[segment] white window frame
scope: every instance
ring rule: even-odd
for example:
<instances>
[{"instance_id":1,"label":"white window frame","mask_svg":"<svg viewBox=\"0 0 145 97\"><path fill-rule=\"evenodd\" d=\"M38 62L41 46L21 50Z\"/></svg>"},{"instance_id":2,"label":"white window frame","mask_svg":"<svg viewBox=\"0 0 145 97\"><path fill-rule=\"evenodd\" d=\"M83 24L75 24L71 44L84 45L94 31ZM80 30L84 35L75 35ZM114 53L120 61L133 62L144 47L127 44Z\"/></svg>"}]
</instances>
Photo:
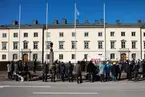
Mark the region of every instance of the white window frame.
<instances>
[{"instance_id":1,"label":"white window frame","mask_svg":"<svg viewBox=\"0 0 145 97\"><path fill-rule=\"evenodd\" d=\"M64 41L59 41L59 49L64 49Z\"/></svg>"},{"instance_id":2,"label":"white window frame","mask_svg":"<svg viewBox=\"0 0 145 97\"><path fill-rule=\"evenodd\" d=\"M84 32L84 37L88 37L89 36L89 32Z\"/></svg>"},{"instance_id":3,"label":"white window frame","mask_svg":"<svg viewBox=\"0 0 145 97\"><path fill-rule=\"evenodd\" d=\"M13 50L17 50L18 48L18 42L13 42Z\"/></svg>"},{"instance_id":4,"label":"white window frame","mask_svg":"<svg viewBox=\"0 0 145 97\"><path fill-rule=\"evenodd\" d=\"M59 37L64 37L64 33L63 32L59 32Z\"/></svg>"},{"instance_id":5,"label":"white window frame","mask_svg":"<svg viewBox=\"0 0 145 97\"><path fill-rule=\"evenodd\" d=\"M2 50L7 50L7 42L2 42Z\"/></svg>"},{"instance_id":6,"label":"white window frame","mask_svg":"<svg viewBox=\"0 0 145 97\"><path fill-rule=\"evenodd\" d=\"M59 60L63 60L63 56L64 58L63 54L59 54Z\"/></svg>"},{"instance_id":7,"label":"white window frame","mask_svg":"<svg viewBox=\"0 0 145 97\"><path fill-rule=\"evenodd\" d=\"M103 49L103 41L98 41L98 49Z\"/></svg>"},{"instance_id":8,"label":"white window frame","mask_svg":"<svg viewBox=\"0 0 145 97\"><path fill-rule=\"evenodd\" d=\"M98 32L98 37L102 37L102 32Z\"/></svg>"},{"instance_id":9,"label":"white window frame","mask_svg":"<svg viewBox=\"0 0 145 97\"><path fill-rule=\"evenodd\" d=\"M89 49L89 42L91 41L84 41L84 49Z\"/></svg>"},{"instance_id":10,"label":"white window frame","mask_svg":"<svg viewBox=\"0 0 145 97\"><path fill-rule=\"evenodd\" d=\"M113 59L115 59L115 53L111 53L110 56L111 61Z\"/></svg>"},{"instance_id":11,"label":"white window frame","mask_svg":"<svg viewBox=\"0 0 145 97\"><path fill-rule=\"evenodd\" d=\"M16 38L18 37L18 33L13 33L13 37Z\"/></svg>"},{"instance_id":12,"label":"white window frame","mask_svg":"<svg viewBox=\"0 0 145 97\"><path fill-rule=\"evenodd\" d=\"M40 42L36 41L33 41L33 49L38 49L38 43Z\"/></svg>"}]
</instances>

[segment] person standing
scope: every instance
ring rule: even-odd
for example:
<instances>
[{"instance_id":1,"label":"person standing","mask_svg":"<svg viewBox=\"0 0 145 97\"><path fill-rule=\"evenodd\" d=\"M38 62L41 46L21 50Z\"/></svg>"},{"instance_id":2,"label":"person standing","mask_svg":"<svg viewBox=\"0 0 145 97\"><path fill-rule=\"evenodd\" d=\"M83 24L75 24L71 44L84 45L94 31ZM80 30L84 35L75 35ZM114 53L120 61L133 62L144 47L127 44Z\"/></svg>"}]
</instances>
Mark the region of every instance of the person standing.
<instances>
[{"instance_id":1,"label":"person standing","mask_svg":"<svg viewBox=\"0 0 145 97\"><path fill-rule=\"evenodd\" d=\"M10 61L7 65L8 78L9 79L11 79L11 66Z\"/></svg>"},{"instance_id":2,"label":"person standing","mask_svg":"<svg viewBox=\"0 0 145 97\"><path fill-rule=\"evenodd\" d=\"M56 71L56 66L54 62L51 66L50 64L50 68L51 78L51 82L57 82L55 81Z\"/></svg>"},{"instance_id":3,"label":"person standing","mask_svg":"<svg viewBox=\"0 0 145 97\"><path fill-rule=\"evenodd\" d=\"M104 66L105 62L101 61L103 62L100 62L99 68L100 80L102 82L104 82L104 74L105 64Z\"/></svg>"},{"instance_id":4,"label":"person standing","mask_svg":"<svg viewBox=\"0 0 145 97\"><path fill-rule=\"evenodd\" d=\"M110 77L110 70L111 66L109 62L108 60L105 66L106 77L106 81L109 81Z\"/></svg>"},{"instance_id":5,"label":"person standing","mask_svg":"<svg viewBox=\"0 0 145 97\"><path fill-rule=\"evenodd\" d=\"M95 78L95 73L96 67L95 66L92 62L91 60L87 66L88 77L90 82L94 82Z\"/></svg>"},{"instance_id":6,"label":"person standing","mask_svg":"<svg viewBox=\"0 0 145 97\"><path fill-rule=\"evenodd\" d=\"M82 71L80 61L78 61L75 67L75 70L77 82L78 84L82 83Z\"/></svg>"},{"instance_id":7,"label":"person standing","mask_svg":"<svg viewBox=\"0 0 145 97\"><path fill-rule=\"evenodd\" d=\"M60 66L60 73L61 79L64 83L65 80L64 78L65 76L65 72L66 68L64 63L62 62Z\"/></svg>"},{"instance_id":8,"label":"person standing","mask_svg":"<svg viewBox=\"0 0 145 97\"><path fill-rule=\"evenodd\" d=\"M139 66L139 62L135 62L137 63L135 64L133 69L134 73L134 81L138 81L138 76Z\"/></svg>"},{"instance_id":9,"label":"person standing","mask_svg":"<svg viewBox=\"0 0 145 97\"><path fill-rule=\"evenodd\" d=\"M114 61L111 67L112 80L115 81L116 81L116 63Z\"/></svg>"},{"instance_id":10,"label":"person standing","mask_svg":"<svg viewBox=\"0 0 145 97\"><path fill-rule=\"evenodd\" d=\"M43 69L43 78L42 76L43 83L44 81L47 82L47 78L48 70L48 64L45 62L42 67Z\"/></svg>"},{"instance_id":11,"label":"person standing","mask_svg":"<svg viewBox=\"0 0 145 97\"><path fill-rule=\"evenodd\" d=\"M73 82L73 71L74 67L72 63L69 61L68 66L68 78L69 82Z\"/></svg>"},{"instance_id":12,"label":"person standing","mask_svg":"<svg viewBox=\"0 0 145 97\"><path fill-rule=\"evenodd\" d=\"M34 63L33 72L36 73L37 64L37 60L35 58Z\"/></svg>"}]
</instances>

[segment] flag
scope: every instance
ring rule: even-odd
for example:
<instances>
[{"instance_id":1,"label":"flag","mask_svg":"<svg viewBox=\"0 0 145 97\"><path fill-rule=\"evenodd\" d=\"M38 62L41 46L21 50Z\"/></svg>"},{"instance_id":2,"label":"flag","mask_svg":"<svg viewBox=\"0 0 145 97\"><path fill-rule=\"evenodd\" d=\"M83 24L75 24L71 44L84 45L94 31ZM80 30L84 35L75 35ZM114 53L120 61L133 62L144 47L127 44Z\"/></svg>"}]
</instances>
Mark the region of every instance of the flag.
<instances>
[{"instance_id":1,"label":"flag","mask_svg":"<svg viewBox=\"0 0 145 97\"><path fill-rule=\"evenodd\" d=\"M79 16L80 14L80 13L76 7L76 15Z\"/></svg>"}]
</instances>

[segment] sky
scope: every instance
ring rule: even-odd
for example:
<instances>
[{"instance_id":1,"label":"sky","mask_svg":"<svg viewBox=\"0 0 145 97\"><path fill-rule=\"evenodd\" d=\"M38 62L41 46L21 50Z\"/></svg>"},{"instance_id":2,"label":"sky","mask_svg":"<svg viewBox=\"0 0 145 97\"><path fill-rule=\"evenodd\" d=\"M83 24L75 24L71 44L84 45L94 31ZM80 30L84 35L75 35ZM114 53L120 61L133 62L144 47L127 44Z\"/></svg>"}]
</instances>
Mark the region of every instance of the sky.
<instances>
[{"instance_id":1,"label":"sky","mask_svg":"<svg viewBox=\"0 0 145 97\"><path fill-rule=\"evenodd\" d=\"M85 20L89 20L90 23L92 23L96 20L101 20L99 19L103 18L103 5L105 2L106 6L106 22L109 23L115 23L117 19L124 23L136 23L138 19L145 20L145 0L0 0L0 24L4 25L5 24L11 24L12 22L12 20L18 20L19 14L19 4L21 4L22 8L21 19L21 23L24 24L32 24L33 19L34 20L38 20L40 24L44 24L46 20L46 1L48 1L49 5L48 22L49 24L53 23L53 20L58 19L60 22L61 23L63 18L66 18L68 21L68 23L73 23L74 19L74 1L76 1L77 5L77 9L79 10L80 14L78 17L79 22L83 23Z\"/></svg>"}]
</instances>

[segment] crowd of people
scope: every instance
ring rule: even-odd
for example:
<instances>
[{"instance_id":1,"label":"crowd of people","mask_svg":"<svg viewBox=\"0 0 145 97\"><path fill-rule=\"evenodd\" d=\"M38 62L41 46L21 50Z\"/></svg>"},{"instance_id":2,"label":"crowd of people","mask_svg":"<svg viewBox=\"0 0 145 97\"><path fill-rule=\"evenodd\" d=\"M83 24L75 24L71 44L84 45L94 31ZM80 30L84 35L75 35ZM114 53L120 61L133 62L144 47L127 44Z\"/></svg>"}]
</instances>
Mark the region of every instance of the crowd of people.
<instances>
[{"instance_id":1,"label":"crowd of people","mask_svg":"<svg viewBox=\"0 0 145 97\"><path fill-rule=\"evenodd\" d=\"M67 81L72 82L77 79L77 83L83 83L83 80L86 80L92 82L99 81L103 82L110 81L114 81L121 80L123 75L126 75L126 79L127 79L130 81L137 81L140 79L141 79L145 78L145 60L134 60L128 61L130 60L122 61L113 61L113 62L108 60L108 61L93 62L91 61L87 62L83 61L78 61L77 64L73 64L70 62L66 63L62 62L56 60L53 64L45 63L41 65L42 77L42 81L47 82L50 77L51 81L51 82L55 82L59 80L63 81L63 82ZM18 78L14 73L18 74L24 77L25 80L27 80L31 78L31 73L29 72L30 70L28 65L27 62L25 62L19 61L14 63L13 60L11 63L7 65L8 71L8 78L10 79L14 79L18 80ZM38 63L37 65L36 59L33 64L33 71L35 74L37 67Z\"/></svg>"}]
</instances>

